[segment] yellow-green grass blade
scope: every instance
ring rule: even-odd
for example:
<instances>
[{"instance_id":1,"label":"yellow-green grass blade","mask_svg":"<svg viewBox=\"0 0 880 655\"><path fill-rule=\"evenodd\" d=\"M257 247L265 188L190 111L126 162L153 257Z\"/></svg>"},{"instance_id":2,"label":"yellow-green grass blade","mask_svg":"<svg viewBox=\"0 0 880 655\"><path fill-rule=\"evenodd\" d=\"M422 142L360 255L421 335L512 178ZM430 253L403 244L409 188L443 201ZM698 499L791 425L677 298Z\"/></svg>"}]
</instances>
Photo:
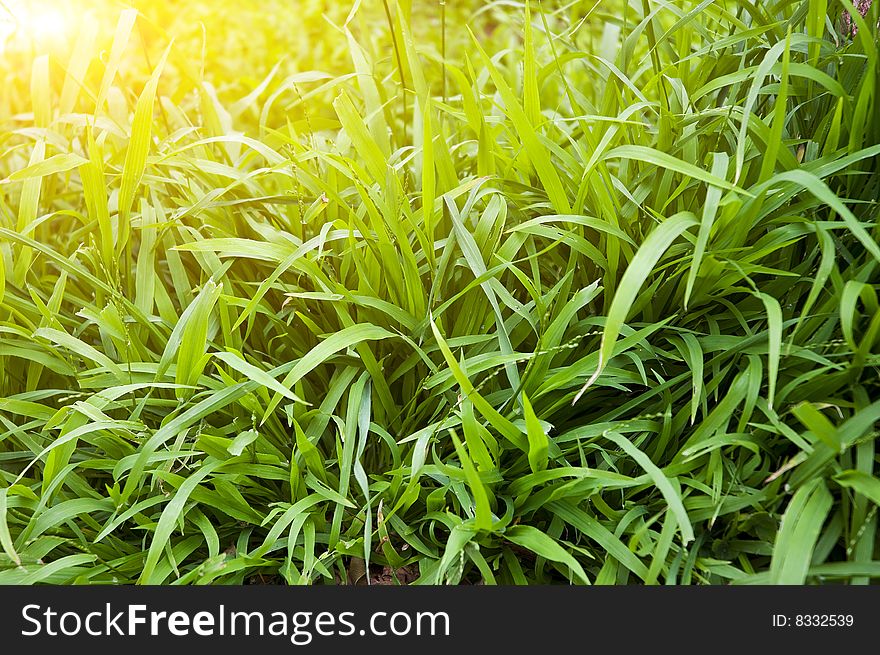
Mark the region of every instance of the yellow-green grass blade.
<instances>
[{"instance_id":1,"label":"yellow-green grass blade","mask_svg":"<svg viewBox=\"0 0 880 655\"><path fill-rule=\"evenodd\" d=\"M832 497L823 480L815 480L800 488L793 496L783 516L780 528L774 546L769 572L769 584L803 584L809 571L813 550L821 528L832 505Z\"/></svg>"},{"instance_id":2,"label":"yellow-green grass blade","mask_svg":"<svg viewBox=\"0 0 880 655\"><path fill-rule=\"evenodd\" d=\"M124 162L118 200L117 251L121 250L127 242L130 228L130 216L137 189L146 170L147 157L152 139L154 104L160 77L171 48L169 44L137 101L131 128L131 135Z\"/></svg>"},{"instance_id":3,"label":"yellow-green grass blade","mask_svg":"<svg viewBox=\"0 0 880 655\"><path fill-rule=\"evenodd\" d=\"M655 228L640 247L621 279L615 294L605 322L599 354L599 361L595 371L574 398L572 404L576 403L587 389L596 381L609 360L622 327L642 285L666 250L676 238L698 222L690 212L683 212L667 219Z\"/></svg>"}]
</instances>

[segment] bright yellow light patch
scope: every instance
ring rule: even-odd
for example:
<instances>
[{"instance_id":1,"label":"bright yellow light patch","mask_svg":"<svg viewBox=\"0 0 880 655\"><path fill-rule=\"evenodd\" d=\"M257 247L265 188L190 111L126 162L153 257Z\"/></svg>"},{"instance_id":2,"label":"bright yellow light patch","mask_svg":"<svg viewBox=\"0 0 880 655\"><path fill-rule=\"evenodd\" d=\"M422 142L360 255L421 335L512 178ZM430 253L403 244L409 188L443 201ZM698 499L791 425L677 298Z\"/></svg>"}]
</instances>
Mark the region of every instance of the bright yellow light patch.
<instances>
[{"instance_id":1,"label":"bright yellow light patch","mask_svg":"<svg viewBox=\"0 0 880 655\"><path fill-rule=\"evenodd\" d=\"M20 36L34 41L41 45L51 46L66 39L68 35L74 31L75 18L71 0L0 0L0 39L9 36Z\"/></svg>"},{"instance_id":2,"label":"bright yellow light patch","mask_svg":"<svg viewBox=\"0 0 880 655\"><path fill-rule=\"evenodd\" d=\"M70 19L61 9L50 7L44 11L37 13L29 12L26 21L27 28L34 33L37 38L44 39L60 39L66 36Z\"/></svg>"}]
</instances>

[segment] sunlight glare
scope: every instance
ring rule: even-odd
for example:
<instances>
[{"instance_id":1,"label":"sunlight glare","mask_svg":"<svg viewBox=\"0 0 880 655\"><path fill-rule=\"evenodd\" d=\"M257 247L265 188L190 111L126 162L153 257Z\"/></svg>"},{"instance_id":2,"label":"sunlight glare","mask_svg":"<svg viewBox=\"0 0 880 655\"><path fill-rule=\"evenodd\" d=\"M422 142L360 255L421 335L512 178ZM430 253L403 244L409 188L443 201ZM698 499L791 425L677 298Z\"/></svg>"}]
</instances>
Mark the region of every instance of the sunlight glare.
<instances>
[{"instance_id":1,"label":"sunlight glare","mask_svg":"<svg viewBox=\"0 0 880 655\"><path fill-rule=\"evenodd\" d=\"M70 2L43 0L0 0L0 40L13 36L22 36L32 40L41 45L52 45L67 38L74 25L74 17L70 9Z\"/></svg>"}]
</instances>

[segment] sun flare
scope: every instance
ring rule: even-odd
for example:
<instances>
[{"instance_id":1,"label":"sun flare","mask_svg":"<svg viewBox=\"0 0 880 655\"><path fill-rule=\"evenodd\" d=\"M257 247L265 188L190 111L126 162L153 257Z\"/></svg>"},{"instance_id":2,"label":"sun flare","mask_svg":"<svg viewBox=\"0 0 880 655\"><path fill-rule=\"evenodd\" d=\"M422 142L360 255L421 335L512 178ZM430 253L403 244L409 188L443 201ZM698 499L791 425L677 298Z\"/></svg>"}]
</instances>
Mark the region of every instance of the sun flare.
<instances>
[{"instance_id":1,"label":"sun flare","mask_svg":"<svg viewBox=\"0 0 880 655\"><path fill-rule=\"evenodd\" d=\"M50 46L66 39L74 27L75 15L69 2L63 2L44 0L0 0L0 38L20 36L41 45Z\"/></svg>"}]
</instances>

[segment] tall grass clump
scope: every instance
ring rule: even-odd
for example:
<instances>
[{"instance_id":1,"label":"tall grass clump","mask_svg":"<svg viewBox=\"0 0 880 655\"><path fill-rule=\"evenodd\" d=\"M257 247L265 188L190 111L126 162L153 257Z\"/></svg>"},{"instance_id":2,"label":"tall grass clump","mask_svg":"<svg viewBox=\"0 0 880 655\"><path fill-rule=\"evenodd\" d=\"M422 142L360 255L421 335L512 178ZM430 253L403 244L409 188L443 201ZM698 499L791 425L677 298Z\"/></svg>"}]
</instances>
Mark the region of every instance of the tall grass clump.
<instances>
[{"instance_id":1,"label":"tall grass clump","mask_svg":"<svg viewBox=\"0 0 880 655\"><path fill-rule=\"evenodd\" d=\"M880 413L878 2L864 12L848 0L560 2L265 2L259 13L234 2L149 2L120 12L116 3L83 2L76 30L46 41L18 30L7 35L0 73L0 355L0 583L295 584L642 584L867 583L880 576L876 426Z\"/></svg>"}]
</instances>

